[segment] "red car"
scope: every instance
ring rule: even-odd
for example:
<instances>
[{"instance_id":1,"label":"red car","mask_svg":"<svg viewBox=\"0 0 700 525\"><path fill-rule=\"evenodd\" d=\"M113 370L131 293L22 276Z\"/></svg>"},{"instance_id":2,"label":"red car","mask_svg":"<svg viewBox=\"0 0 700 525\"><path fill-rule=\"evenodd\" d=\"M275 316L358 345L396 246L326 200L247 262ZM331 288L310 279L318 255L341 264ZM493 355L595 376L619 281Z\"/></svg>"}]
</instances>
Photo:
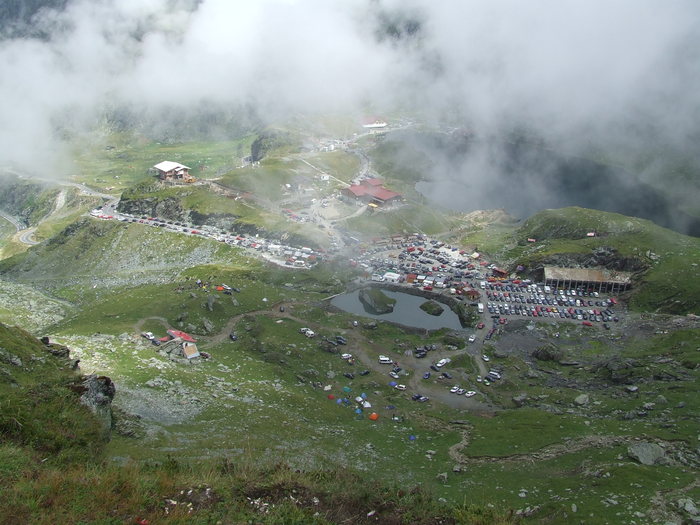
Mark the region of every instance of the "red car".
<instances>
[{"instance_id":1,"label":"red car","mask_svg":"<svg viewBox=\"0 0 700 525\"><path fill-rule=\"evenodd\" d=\"M477 329L483 329L485 326L483 322L479 322L477 325Z\"/></svg>"},{"instance_id":2,"label":"red car","mask_svg":"<svg viewBox=\"0 0 700 525\"><path fill-rule=\"evenodd\" d=\"M589 321L583 321L582 324L586 326L592 327L594 325Z\"/></svg>"},{"instance_id":3,"label":"red car","mask_svg":"<svg viewBox=\"0 0 700 525\"><path fill-rule=\"evenodd\" d=\"M432 291L433 289L433 287L429 285L425 285L423 289L426 291Z\"/></svg>"}]
</instances>

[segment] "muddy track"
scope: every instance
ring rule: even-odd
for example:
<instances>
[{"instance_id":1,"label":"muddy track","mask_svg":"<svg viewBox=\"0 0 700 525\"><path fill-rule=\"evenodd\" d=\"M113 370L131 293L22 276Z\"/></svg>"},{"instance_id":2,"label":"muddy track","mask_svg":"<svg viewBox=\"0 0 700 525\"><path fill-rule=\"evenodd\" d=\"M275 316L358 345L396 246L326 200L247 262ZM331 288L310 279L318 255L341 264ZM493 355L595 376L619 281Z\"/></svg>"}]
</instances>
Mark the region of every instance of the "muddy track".
<instances>
[{"instance_id":1,"label":"muddy track","mask_svg":"<svg viewBox=\"0 0 700 525\"><path fill-rule=\"evenodd\" d=\"M570 439L563 442L546 446L534 452L501 456L467 456L461 452L470 444L470 430L460 426L459 430L462 432L462 440L449 448L448 453L452 460L462 465L480 465L492 463L531 463L553 459L590 448L607 448L615 446L637 443L644 440L644 436L615 436L593 435ZM667 451L679 444L661 440L649 438L648 441L664 444Z\"/></svg>"},{"instance_id":2,"label":"muddy track","mask_svg":"<svg viewBox=\"0 0 700 525\"><path fill-rule=\"evenodd\" d=\"M468 446L470 441L470 435L468 430L462 430L462 440L449 448L448 452L452 460L464 465L480 465L490 463L514 463L544 461L590 448L610 447L639 441L635 438L615 436L598 436L594 435L568 440L562 443L549 445L531 453L515 454L504 456L466 456L461 451Z\"/></svg>"}]
</instances>

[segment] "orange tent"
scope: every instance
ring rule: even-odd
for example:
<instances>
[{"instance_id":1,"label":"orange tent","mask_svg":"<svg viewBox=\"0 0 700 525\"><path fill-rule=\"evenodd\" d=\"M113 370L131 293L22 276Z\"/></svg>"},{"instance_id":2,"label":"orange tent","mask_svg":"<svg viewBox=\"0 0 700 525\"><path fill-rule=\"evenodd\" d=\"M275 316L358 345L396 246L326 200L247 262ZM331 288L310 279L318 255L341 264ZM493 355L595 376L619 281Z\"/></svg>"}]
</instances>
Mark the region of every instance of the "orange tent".
<instances>
[{"instance_id":1,"label":"orange tent","mask_svg":"<svg viewBox=\"0 0 700 525\"><path fill-rule=\"evenodd\" d=\"M224 289L225 288L221 286L217 286L216 289L218 291L223 291Z\"/></svg>"},{"instance_id":2,"label":"orange tent","mask_svg":"<svg viewBox=\"0 0 700 525\"><path fill-rule=\"evenodd\" d=\"M374 421L378 420L379 416L376 412L374 412L370 414L369 417L370 420Z\"/></svg>"}]
</instances>

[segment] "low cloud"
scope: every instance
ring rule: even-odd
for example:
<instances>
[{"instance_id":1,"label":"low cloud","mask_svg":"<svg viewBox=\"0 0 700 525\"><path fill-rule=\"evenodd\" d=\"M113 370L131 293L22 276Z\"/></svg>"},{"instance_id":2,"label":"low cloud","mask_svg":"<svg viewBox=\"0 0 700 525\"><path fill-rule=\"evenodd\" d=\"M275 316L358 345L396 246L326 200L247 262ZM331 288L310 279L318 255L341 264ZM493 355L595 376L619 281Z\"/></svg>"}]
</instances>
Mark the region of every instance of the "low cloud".
<instances>
[{"instance_id":1,"label":"low cloud","mask_svg":"<svg viewBox=\"0 0 700 525\"><path fill-rule=\"evenodd\" d=\"M683 149L697 138L700 95L694 88L700 79L698 6L694 1L653 2L649 0L624 0L612 3L542 0L533 3L513 0L483 1L371 0L344 2L321 0L261 0L254 2L222 0L69 0L65 8L40 10L32 20L30 36L18 36L17 30L0 42L0 94L3 104L0 132L0 165L12 164L37 169L61 159L62 145L57 128L90 129L109 109L122 108L139 115L184 114L197 107L250 108L264 121L299 113L322 112L406 111L419 113L423 118L471 126L486 134L524 123L564 147L576 149L589 140L615 141L623 149L651 136Z\"/></svg>"}]
</instances>

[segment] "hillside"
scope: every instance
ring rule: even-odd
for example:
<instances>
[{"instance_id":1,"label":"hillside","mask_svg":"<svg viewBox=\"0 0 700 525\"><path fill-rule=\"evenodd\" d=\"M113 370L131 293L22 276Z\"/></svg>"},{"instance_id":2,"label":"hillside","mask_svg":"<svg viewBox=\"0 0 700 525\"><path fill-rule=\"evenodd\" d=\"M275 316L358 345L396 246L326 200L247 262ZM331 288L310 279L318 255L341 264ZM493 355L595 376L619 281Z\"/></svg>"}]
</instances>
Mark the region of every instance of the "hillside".
<instances>
[{"instance_id":1,"label":"hillside","mask_svg":"<svg viewBox=\"0 0 700 525\"><path fill-rule=\"evenodd\" d=\"M537 212L519 226L502 224L478 225L468 233L454 232L463 243L478 246L480 250L501 261L512 271L519 265L525 266L527 275L542 280L544 265L583 267L605 267L634 273L633 286L626 296L632 309L639 311L681 314L700 312L700 268L697 262L700 258L700 238L683 235L656 225L649 221L613 213L574 207ZM595 233L594 237L586 236L590 232Z\"/></svg>"},{"instance_id":2,"label":"hillside","mask_svg":"<svg viewBox=\"0 0 700 525\"><path fill-rule=\"evenodd\" d=\"M4 491L0 507L0 523L47 523L102 522L139 523L157 522L180 523L253 520L257 523L341 523L350 520L354 523L455 523L508 524L517 521L498 511L471 504L454 506L437 503L430 493L418 487L409 489L369 482L361 476L346 469L303 471L295 470L281 462L262 467L253 459L233 461L229 458L187 464L172 457L140 466L133 463L122 466L103 461L103 449L108 435L100 423L79 399L95 383L95 378L81 378L72 368L68 348L40 342L21 329L0 324L0 488ZM117 418L116 427L125 425Z\"/></svg>"}]
</instances>

